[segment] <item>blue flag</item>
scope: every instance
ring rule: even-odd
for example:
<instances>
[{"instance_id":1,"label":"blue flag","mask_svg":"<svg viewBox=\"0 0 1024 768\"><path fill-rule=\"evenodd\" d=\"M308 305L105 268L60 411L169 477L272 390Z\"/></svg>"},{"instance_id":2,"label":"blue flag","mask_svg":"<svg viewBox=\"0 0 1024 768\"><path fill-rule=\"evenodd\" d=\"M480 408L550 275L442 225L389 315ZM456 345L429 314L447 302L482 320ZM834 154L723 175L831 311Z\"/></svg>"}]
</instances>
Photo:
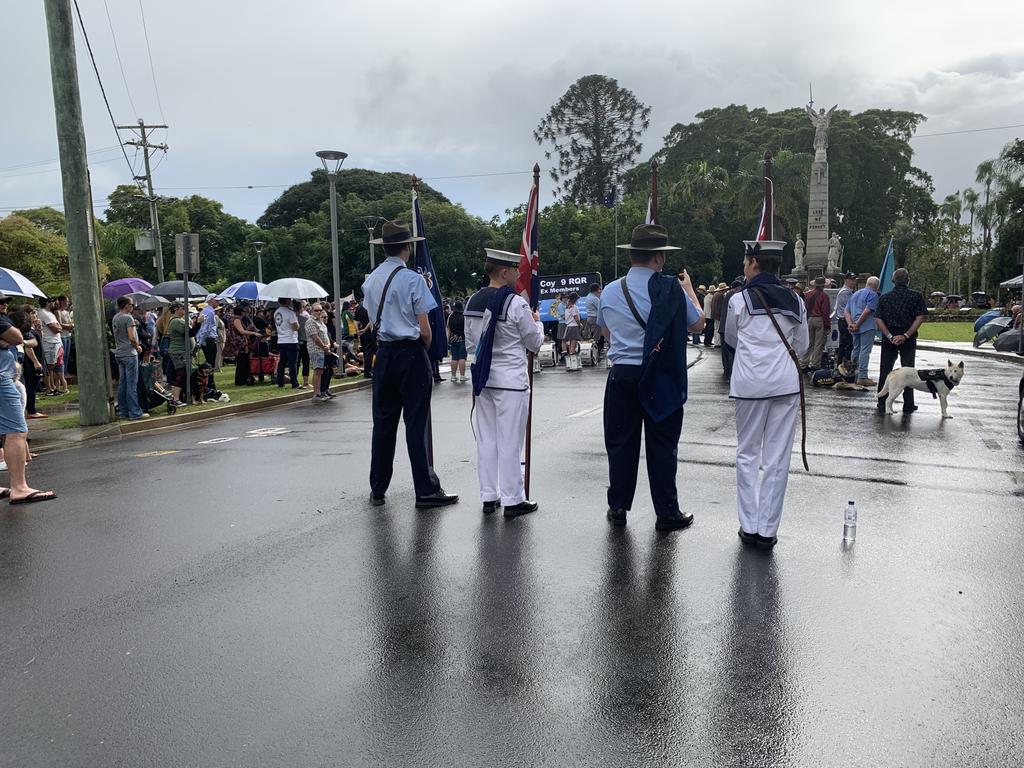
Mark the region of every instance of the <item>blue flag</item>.
<instances>
[{"instance_id":1,"label":"blue flag","mask_svg":"<svg viewBox=\"0 0 1024 768\"><path fill-rule=\"evenodd\" d=\"M889 292L893 289L893 274L895 270L894 249L894 238L891 236L879 275L880 286L879 291L883 295Z\"/></svg>"},{"instance_id":2,"label":"blue flag","mask_svg":"<svg viewBox=\"0 0 1024 768\"><path fill-rule=\"evenodd\" d=\"M446 325L441 296L433 264L431 259L427 239L415 243L415 268L425 281L438 306L427 314L432 332L432 343L427 353L432 361L441 361L448 355L448 345ZM413 212L413 235L425 237L417 191L413 190L412 196Z\"/></svg>"}]
</instances>

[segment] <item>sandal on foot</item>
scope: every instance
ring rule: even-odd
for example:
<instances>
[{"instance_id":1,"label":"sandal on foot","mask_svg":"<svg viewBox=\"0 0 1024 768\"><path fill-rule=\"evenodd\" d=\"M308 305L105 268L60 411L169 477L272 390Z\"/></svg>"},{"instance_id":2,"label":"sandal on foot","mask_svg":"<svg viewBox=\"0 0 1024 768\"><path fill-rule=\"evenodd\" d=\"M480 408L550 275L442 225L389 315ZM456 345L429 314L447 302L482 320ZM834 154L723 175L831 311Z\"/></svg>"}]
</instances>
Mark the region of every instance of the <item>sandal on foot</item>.
<instances>
[{"instance_id":1,"label":"sandal on foot","mask_svg":"<svg viewBox=\"0 0 1024 768\"><path fill-rule=\"evenodd\" d=\"M52 491L35 491L24 497L19 499L11 498L9 504L14 505L29 504L57 499L57 494Z\"/></svg>"}]
</instances>

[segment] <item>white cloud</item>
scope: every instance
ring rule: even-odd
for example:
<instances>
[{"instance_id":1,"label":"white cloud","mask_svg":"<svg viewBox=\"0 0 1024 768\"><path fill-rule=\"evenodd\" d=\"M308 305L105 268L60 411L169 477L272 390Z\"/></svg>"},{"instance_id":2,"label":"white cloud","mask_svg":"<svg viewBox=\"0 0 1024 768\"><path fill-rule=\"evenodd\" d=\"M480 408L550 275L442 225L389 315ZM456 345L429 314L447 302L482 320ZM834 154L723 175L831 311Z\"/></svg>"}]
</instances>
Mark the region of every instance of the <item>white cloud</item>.
<instances>
[{"instance_id":1,"label":"white cloud","mask_svg":"<svg viewBox=\"0 0 1024 768\"><path fill-rule=\"evenodd\" d=\"M883 2L829 4L781 0L769 7L732 0L708 3L644 0L613 9L580 0L468 3L384 0L374 3L179 0L173 4L144 0L171 151L157 172L158 188L282 184L300 181L317 163L312 152L328 146L350 152L349 166L408 170L427 177L527 170L544 157L531 132L549 107L577 77L596 71L614 77L653 107L652 126L644 138L645 155L657 148L670 127L709 107L738 103L780 109L805 102L808 81L814 81L816 101L854 110L877 107L917 110L927 115L926 133L1024 122L1024 56L1019 39L1024 13L1020 6L989 0L963 5ZM20 3L8 11L0 35L0 71L5 73L6 118L0 125L0 168L57 156L42 4ZM915 140L916 162L935 176L938 196L968 184L978 162L994 155L1016 133L1005 131ZM108 0L135 105L150 122L159 119L136 0ZM438 180L432 183L473 212L487 217L523 201L529 182L527 175ZM100 0L79 0L117 120L133 122ZM0 171L0 207L61 200L58 172L24 175ZM83 105L90 148L108 147L115 141L83 49L78 43ZM278 189L204 190L231 211L254 221ZM122 160L94 165L94 188L100 197L129 175Z\"/></svg>"}]
</instances>

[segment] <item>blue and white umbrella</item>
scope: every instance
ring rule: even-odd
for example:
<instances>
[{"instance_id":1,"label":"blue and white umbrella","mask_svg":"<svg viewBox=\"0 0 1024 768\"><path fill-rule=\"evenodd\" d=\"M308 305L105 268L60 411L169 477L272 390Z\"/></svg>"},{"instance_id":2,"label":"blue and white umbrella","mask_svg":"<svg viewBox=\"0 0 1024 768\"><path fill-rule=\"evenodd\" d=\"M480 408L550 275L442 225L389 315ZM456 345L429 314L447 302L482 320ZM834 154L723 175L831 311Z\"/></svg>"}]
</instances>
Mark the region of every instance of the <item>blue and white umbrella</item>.
<instances>
[{"instance_id":1,"label":"blue and white umbrella","mask_svg":"<svg viewBox=\"0 0 1024 768\"><path fill-rule=\"evenodd\" d=\"M262 289L266 288L266 284L255 281L246 281L236 283L228 287L220 294L220 298L229 299L256 301L259 297L259 294Z\"/></svg>"},{"instance_id":2,"label":"blue and white umbrella","mask_svg":"<svg viewBox=\"0 0 1024 768\"><path fill-rule=\"evenodd\" d=\"M33 282L18 272L7 268L0 268L0 292L9 295L46 297L46 294L39 289Z\"/></svg>"}]
</instances>

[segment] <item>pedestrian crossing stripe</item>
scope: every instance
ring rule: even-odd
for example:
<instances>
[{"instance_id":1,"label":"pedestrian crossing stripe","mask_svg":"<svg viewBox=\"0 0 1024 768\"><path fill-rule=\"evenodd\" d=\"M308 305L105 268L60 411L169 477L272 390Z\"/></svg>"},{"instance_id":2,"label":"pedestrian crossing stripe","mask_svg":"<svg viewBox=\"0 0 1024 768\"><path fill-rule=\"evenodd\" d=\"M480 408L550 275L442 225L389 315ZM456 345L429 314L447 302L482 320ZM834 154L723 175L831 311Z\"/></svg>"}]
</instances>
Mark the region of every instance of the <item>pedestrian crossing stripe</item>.
<instances>
[{"instance_id":1,"label":"pedestrian crossing stripe","mask_svg":"<svg viewBox=\"0 0 1024 768\"><path fill-rule=\"evenodd\" d=\"M156 450L135 454L134 458L143 458L156 457L170 455L180 452L179 450Z\"/></svg>"}]
</instances>

